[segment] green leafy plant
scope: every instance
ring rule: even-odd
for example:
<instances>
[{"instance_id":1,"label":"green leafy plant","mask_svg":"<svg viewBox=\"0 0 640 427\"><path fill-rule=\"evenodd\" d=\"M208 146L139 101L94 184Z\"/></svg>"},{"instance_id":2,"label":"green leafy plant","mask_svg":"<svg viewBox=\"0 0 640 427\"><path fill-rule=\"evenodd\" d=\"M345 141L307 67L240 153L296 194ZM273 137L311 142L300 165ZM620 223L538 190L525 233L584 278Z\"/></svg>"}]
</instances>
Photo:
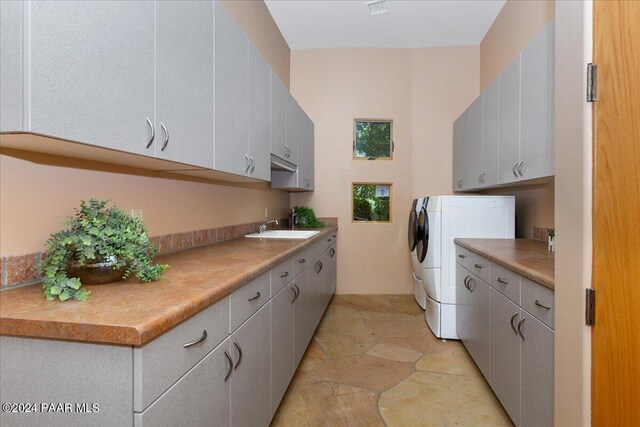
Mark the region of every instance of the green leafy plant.
<instances>
[{"instance_id":1,"label":"green leafy plant","mask_svg":"<svg viewBox=\"0 0 640 427\"><path fill-rule=\"evenodd\" d=\"M298 228L321 228L325 225L318 220L313 209L305 206L296 206L294 209L298 216Z\"/></svg>"},{"instance_id":2,"label":"green leafy plant","mask_svg":"<svg viewBox=\"0 0 640 427\"><path fill-rule=\"evenodd\" d=\"M548 228L547 231L548 236L553 239L554 237L555 239L555 228Z\"/></svg>"},{"instance_id":3,"label":"green leafy plant","mask_svg":"<svg viewBox=\"0 0 640 427\"><path fill-rule=\"evenodd\" d=\"M149 240L147 229L140 219L129 216L122 210L114 206L107 207L108 201L100 201L93 198L88 202L82 201L74 216L70 217L66 223L68 229L51 235L46 244L46 255L39 265L42 272L44 295L48 300L70 300L87 301L90 291L82 287L80 279L68 276L67 269L71 261L80 266L114 260L113 270L123 269L122 278L127 278L134 270L137 279L143 282L155 281L163 278L162 273L169 267L165 265L151 265L156 252L155 244Z\"/></svg>"}]
</instances>

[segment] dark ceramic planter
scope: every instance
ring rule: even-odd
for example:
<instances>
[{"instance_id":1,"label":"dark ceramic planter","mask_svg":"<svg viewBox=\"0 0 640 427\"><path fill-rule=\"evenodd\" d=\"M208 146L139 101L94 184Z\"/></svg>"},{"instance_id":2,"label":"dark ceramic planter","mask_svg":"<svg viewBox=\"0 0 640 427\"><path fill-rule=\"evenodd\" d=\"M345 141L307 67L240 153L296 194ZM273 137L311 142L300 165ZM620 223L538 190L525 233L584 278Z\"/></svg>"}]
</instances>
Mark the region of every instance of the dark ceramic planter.
<instances>
[{"instance_id":1,"label":"dark ceramic planter","mask_svg":"<svg viewBox=\"0 0 640 427\"><path fill-rule=\"evenodd\" d=\"M98 285L116 282L122 280L122 276L127 266L115 269L114 268L117 264L113 256L111 259L98 263L81 265L73 261L67 266L67 272L70 277L79 278L83 285Z\"/></svg>"}]
</instances>

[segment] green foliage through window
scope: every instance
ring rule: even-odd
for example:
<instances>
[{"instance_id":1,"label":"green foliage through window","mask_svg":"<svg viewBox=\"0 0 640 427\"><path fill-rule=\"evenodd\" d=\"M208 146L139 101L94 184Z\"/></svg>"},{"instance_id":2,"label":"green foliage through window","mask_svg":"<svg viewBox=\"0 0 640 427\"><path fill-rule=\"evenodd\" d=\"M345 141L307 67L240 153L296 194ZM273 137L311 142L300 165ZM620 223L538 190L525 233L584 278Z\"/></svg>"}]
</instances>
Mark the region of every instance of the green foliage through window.
<instances>
[{"instance_id":1,"label":"green foliage through window","mask_svg":"<svg viewBox=\"0 0 640 427\"><path fill-rule=\"evenodd\" d=\"M355 129L354 132L354 157L359 158L366 158L370 159L383 158L392 158L392 121L356 120L354 122Z\"/></svg>"},{"instance_id":2,"label":"green foliage through window","mask_svg":"<svg viewBox=\"0 0 640 427\"><path fill-rule=\"evenodd\" d=\"M391 184L353 184L353 221L362 222L391 222L391 217L390 209L391 203Z\"/></svg>"}]
</instances>

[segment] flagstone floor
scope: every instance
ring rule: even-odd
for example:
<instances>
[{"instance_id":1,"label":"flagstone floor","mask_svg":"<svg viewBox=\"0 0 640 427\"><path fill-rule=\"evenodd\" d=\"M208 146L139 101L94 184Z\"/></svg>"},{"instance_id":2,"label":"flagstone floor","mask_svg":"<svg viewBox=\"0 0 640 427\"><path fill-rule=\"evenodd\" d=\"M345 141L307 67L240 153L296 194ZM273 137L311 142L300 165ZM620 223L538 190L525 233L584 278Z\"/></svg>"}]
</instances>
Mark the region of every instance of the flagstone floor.
<instances>
[{"instance_id":1,"label":"flagstone floor","mask_svg":"<svg viewBox=\"0 0 640 427\"><path fill-rule=\"evenodd\" d=\"M272 422L272 426L444 426L457 425L480 426L511 426L511 421L460 341L443 341L436 339L426 325L423 313L410 295L335 295L331 302Z\"/></svg>"}]
</instances>

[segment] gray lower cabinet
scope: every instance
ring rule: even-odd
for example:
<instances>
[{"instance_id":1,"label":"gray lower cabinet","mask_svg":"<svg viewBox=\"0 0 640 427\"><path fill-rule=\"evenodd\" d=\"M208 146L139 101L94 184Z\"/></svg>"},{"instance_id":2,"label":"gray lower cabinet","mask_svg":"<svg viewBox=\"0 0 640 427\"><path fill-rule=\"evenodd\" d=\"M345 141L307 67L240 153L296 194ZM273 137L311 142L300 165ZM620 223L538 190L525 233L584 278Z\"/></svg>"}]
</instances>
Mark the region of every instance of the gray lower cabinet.
<instances>
[{"instance_id":1,"label":"gray lower cabinet","mask_svg":"<svg viewBox=\"0 0 640 427\"><path fill-rule=\"evenodd\" d=\"M554 396L552 391L554 387L554 332L549 328L525 311L521 309L521 322L520 328L521 336L521 357L520 361L521 375L521 407L520 426L552 426L554 421Z\"/></svg>"},{"instance_id":2,"label":"gray lower cabinet","mask_svg":"<svg viewBox=\"0 0 640 427\"><path fill-rule=\"evenodd\" d=\"M308 268L301 273L293 282L298 287L298 294L294 306L294 367L298 366L305 352L312 337L318 322L318 293L314 286L314 282L311 275L313 270Z\"/></svg>"},{"instance_id":3,"label":"gray lower cabinet","mask_svg":"<svg viewBox=\"0 0 640 427\"><path fill-rule=\"evenodd\" d=\"M24 130L139 154L154 155L154 146L147 147L151 137L151 125L154 121L154 47L155 3L150 1L135 2L125 1L90 2L64 1L36 1L25 4L30 8L29 28L30 32L30 93L34 95L28 99L28 117L24 117Z\"/></svg>"},{"instance_id":4,"label":"gray lower cabinet","mask_svg":"<svg viewBox=\"0 0 640 427\"><path fill-rule=\"evenodd\" d=\"M521 383L520 374L521 339L517 331L517 325L520 320L520 308L507 298L496 291L492 289L490 314L491 324L491 337L490 341L491 353L491 364L490 383L492 388L513 421L517 424L520 419L521 406L520 401L520 387Z\"/></svg>"},{"instance_id":5,"label":"gray lower cabinet","mask_svg":"<svg viewBox=\"0 0 640 427\"><path fill-rule=\"evenodd\" d=\"M156 125L157 137L155 145L155 155L161 158L211 169L214 165L213 159L214 141L214 71L215 67L213 42L214 38L214 3L210 1L157 1L156 6Z\"/></svg>"},{"instance_id":6,"label":"gray lower cabinet","mask_svg":"<svg viewBox=\"0 0 640 427\"><path fill-rule=\"evenodd\" d=\"M470 354L485 377L489 378L490 374L491 352L489 343L491 335L489 318L485 314L489 312L491 289L485 282L474 275L467 272L463 280L467 285L463 284L464 289L467 293L465 308L466 312L466 322L464 325L465 330L462 334L466 337L463 341Z\"/></svg>"},{"instance_id":7,"label":"gray lower cabinet","mask_svg":"<svg viewBox=\"0 0 640 427\"><path fill-rule=\"evenodd\" d=\"M134 414L134 427L149 427L189 425L194 426L229 426L231 419L230 412L231 408L229 375L233 369L229 360L225 354L227 350L229 338L212 351L192 368L189 372L173 385L158 399L143 412Z\"/></svg>"},{"instance_id":8,"label":"gray lower cabinet","mask_svg":"<svg viewBox=\"0 0 640 427\"><path fill-rule=\"evenodd\" d=\"M294 304L296 297L296 291L292 284L288 284L271 300L271 416L273 417L286 391L295 371L294 364Z\"/></svg>"},{"instance_id":9,"label":"gray lower cabinet","mask_svg":"<svg viewBox=\"0 0 640 427\"><path fill-rule=\"evenodd\" d=\"M234 369L230 378L231 396L231 425L240 427L249 426L267 426L271 418L270 389L270 383L271 355L269 350L271 345L270 330L270 303L268 303L232 334L229 343L229 347L234 363Z\"/></svg>"}]
</instances>

